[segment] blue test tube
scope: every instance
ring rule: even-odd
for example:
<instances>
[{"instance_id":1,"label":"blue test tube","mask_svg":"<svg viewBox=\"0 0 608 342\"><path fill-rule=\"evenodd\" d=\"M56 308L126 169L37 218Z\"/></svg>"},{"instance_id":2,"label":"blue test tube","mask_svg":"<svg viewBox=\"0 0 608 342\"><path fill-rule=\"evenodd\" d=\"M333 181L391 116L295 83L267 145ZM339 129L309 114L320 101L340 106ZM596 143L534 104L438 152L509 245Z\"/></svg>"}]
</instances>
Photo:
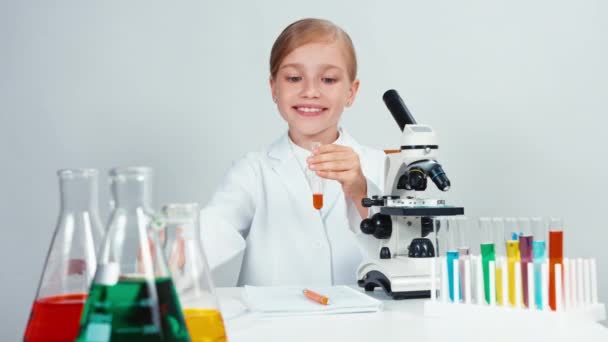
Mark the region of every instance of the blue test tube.
<instances>
[{"instance_id":1,"label":"blue test tube","mask_svg":"<svg viewBox=\"0 0 608 342\"><path fill-rule=\"evenodd\" d=\"M541 268L542 264L546 262L546 243L548 227L546 221L539 217L535 217L531 219L532 235L533 233L532 251L534 268L535 302L538 309L542 310L544 305L548 304L542 302L542 292L543 286L548 286L548 284L542 284L542 277Z\"/></svg>"}]
</instances>

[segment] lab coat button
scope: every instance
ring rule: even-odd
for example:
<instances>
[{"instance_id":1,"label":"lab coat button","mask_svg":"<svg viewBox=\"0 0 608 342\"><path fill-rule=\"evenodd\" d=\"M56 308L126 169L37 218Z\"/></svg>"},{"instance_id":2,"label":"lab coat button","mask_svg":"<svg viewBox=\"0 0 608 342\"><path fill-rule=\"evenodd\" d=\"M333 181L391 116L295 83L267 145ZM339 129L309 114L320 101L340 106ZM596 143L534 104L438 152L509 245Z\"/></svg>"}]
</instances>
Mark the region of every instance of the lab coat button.
<instances>
[{"instance_id":1,"label":"lab coat button","mask_svg":"<svg viewBox=\"0 0 608 342\"><path fill-rule=\"evenodd\" d=\"M323 245L321 241L317 241L313 243L313 248L318 249L322 248Z\"/></svg>"}]
</instances>

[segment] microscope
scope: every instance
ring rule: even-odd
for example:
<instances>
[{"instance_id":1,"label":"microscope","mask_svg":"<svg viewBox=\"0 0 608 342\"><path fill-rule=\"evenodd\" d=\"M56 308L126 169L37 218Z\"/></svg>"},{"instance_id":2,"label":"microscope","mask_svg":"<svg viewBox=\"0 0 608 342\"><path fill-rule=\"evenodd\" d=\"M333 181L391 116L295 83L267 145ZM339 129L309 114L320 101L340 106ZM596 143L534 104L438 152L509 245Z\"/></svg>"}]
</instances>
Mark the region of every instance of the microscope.
<instances>
[{"instance_id":1,"label":"microscope","mask_svg":"<svg viewBox=\"0 0 608 342\"><path fill-rule=\"evenodd\" d=\"M360 228L363 233L371 235L380 241L380 249L372 253L377 259L366 260L359 267L357 273L358 285L368 291L372 291L379 286L394 299L425 298L430 297L432 260L437 254L437 233L440 227L434 226L436 217L445 216L464 215L464 207L447 206L444 199L426 199L418 196L418 192L425 191L427 187L427 179L431 180L440 191L449 191L450 182L441 165L437 160L438 146L436 135L430 126L417 124L396 90L388 90L383 96L383 100L402 131L400 150L396 153L388 153L385 172L384 196L374 196L362 200L363 207L379 207L378 212L361 222Z\"/></svg>"}]
</instances>

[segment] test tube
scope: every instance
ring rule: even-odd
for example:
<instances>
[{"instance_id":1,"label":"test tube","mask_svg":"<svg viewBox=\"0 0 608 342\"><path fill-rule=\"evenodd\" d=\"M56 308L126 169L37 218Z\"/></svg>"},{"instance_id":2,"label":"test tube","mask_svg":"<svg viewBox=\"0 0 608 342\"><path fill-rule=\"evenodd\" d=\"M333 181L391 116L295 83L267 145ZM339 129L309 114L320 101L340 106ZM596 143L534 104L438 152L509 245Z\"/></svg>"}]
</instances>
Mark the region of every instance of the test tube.
<instances>
[{"instance_id":1,"label":"test tube","mask_svg":"<svg viewBox=\"0 0 608 342\"><path fill-rule=\"evenodd\" d=\"M490 295L490 273L489 269L490 261L496 261L495 256L495 249L492 219L488 217L480 217L478 222L480 241L480 249L481 253L484 285L485 302L489 304L491 302Z\"/></svg>"},{"instance_id":2,"label":"test tube","mask_svg":"<svg viewBox=\"0 0 608 342\"><path fill-rule=\"evenodd\" d=\"M509 288L508 299L509 297L509 303L513 306L517 305L516 290L516 286L517 288L522 285L516 283L515 264L520 261L519 240L518 241L519 231L516 218L505 218L505 224L506 244L507 266L507 273ZM521 278L518 275L517 278Z\"/></svg>"},{"instance_id":3,"label":"test tube","mask_svg":"<svg viewBox=\"0 0 608 342\"><path fill-rule=\"evenodd\" d=\"M454 264L458 265L456 261L459 259L458 242L459 238L458 233L458 226L454 217L449 219L445 220L446 226L445 234L447 247L446 252L446 256L449 290L450 300L453 302L459 302L461 298L459 290L457 298L454 298L455 289L454 287L455 281L455 277L458 281L458 269L454 270Z\"/></svg>"},{"instance_id":4,"label":"test tube","mask_svg":"<svg viewBox=\"0 0 608 342\"><path fill-rule=\"evenodd\" d=\"M308 170L309 180L313 196L312 198L313 202L313 207L319 211L323 206L323 179L317 175L315 171ZM311 142L311 151L313 151L317 148L321 146L321 142Z\"/></svg>"},{"instance_id":5,"label":"test tube","mask_svg":"<svg viewBox=\"0 0 608 342\"><path fill-rule=\"evenodd\" d=\"M496 297L496 302L500 305L505 305L508 287L502 285L507 283L506 251L505 241L504 222L503 218L499 217L494 217L492 220L492 239L494 246L496 264L495 275L495 281L496 285L495 289ZM501 258L504 262L501 262Z\"/></svg>"},{"instance_id":6,"label":"test tube","mask_svg":"<svg viewBox=\"0 0 608 342\"><path fill-rule=\"evenodd\" d=\"M546 262L546 250L547 228L546 222L541 217L533 217L531 220L531 226L533 237L532 248L534 271L534 278L536 305L539 310L543 310L543 305L547 305L542 300L542 290L543 286L548 286L548 284L542 284L542 278L541 265Z\"/></svg>"},{"instance_id":7,"label":"test tube","mask_svg":"<svg viewBox=\"0 0 608 342\"><path fill-rule=\"evenodd\" d=\"M551 218L549 224L549 265L549 304L552 310L556 311L556 293L555 264L563 265L563 221L559 218Z\"/></svg>"},{"instance_id":8,"label":"test tube","mask_svg":"<svg viewBox=\"0 0 608 342\"><path fill-rule=\"evenodd\" d=\"M466 297L466 292L467 286L472 285L467 283L466 278L465 266L469 261L471 252L469 243L471 236L469 229L468 222L467 218L463 216L459 216L454 218L456 226L456 238L457 236L456 245L458 251L459 263L459 276L460 274L459 285L461 298L466 302L471 299Z\"/></svg>"},{"instance_id":9,"label":"test tube","mask_svg":"<svg viewBox=\"0 0 608 342\"><path fill-rule=\"evenodd\" d=\"M518 227L520 232L519 239L519 246L521 265L521 274L523 293L523 302L525 307L528 307L529 304L528 299L528 272L527 268L529 263L533 262L532 247L533 236L531 228L531 222L529 218L522 217L518 219Z\"/></svg>"},{"instance_id":10,"label":"test tube","mask_svg":"<svg viewBox=\"0 0 608 342\"><path fill-rule=\"evenodd\" d=\"M450 286L450 272L447 272L450 268L447 261L448 221L446 217L434 217L435 247L436 247L435 254L438 258L440 277L439 289L440 299L442 303L448 303L451 297Z\"/></svg>"}]
</instances>

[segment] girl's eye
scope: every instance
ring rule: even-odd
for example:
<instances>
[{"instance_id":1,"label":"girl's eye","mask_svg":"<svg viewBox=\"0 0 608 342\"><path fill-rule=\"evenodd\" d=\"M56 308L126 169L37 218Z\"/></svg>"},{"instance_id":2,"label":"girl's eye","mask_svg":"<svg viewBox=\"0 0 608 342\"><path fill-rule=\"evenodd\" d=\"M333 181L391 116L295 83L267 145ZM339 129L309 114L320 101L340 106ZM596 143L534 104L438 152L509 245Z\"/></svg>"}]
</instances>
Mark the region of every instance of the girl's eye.
<instances>
[{"instance_id":1,"label":"girl's eye","mask_svg":"<svg viewBox=\"0 0 608 342\"><path fill-rule=\"evenodd\" d=\"M337 82L337 79L336 78L324 77L323 79L322 77L322 82L326 84L333 84Z\"/></svg>"},{"instance_id":2,"label":"girl's eye","mask_svg":"<svg viewBox=\"0 0 608 342\"><path fill-rule=\"evenodd\" d=\"M286 78L288 82L297 82L301 80L303 78L300 76L289 76Z\"/></svg>"}]
</instances>

